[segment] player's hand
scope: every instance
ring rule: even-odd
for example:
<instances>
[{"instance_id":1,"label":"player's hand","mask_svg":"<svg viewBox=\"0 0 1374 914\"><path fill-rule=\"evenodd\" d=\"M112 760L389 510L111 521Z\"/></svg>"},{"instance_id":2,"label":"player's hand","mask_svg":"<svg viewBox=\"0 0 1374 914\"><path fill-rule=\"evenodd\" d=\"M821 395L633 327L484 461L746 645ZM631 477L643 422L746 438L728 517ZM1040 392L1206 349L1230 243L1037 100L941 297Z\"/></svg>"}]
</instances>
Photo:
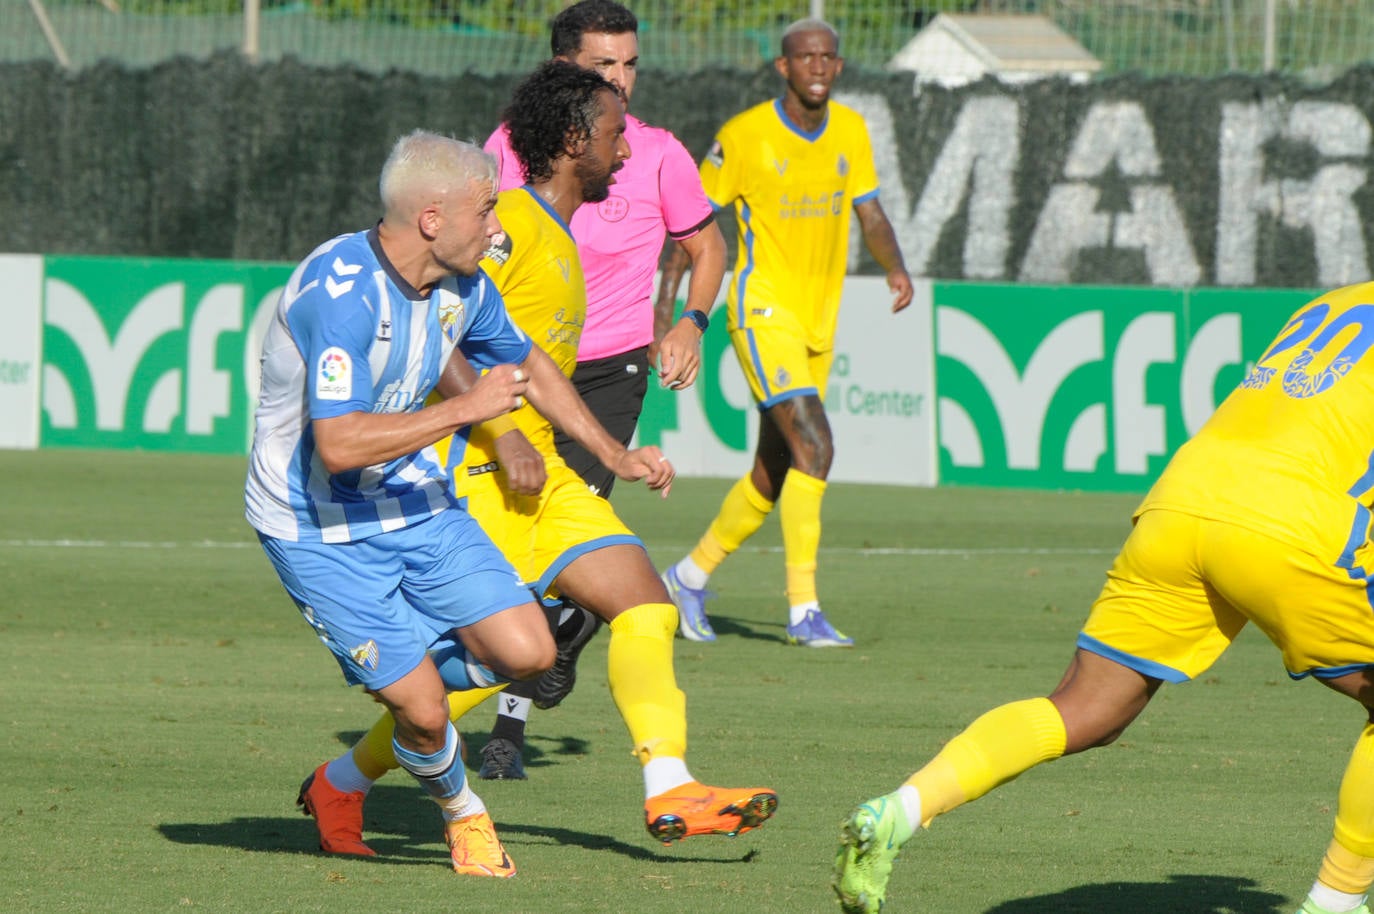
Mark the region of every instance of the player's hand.
<instances>
[{"instance_id":1,"label":"player's hand","mask_svg":"<svg viewBox=\"0 0 1374 914\"><path fill-rule=\"evenodd\" d=\"M891 311L895 313L899 312L908 306L912 301L914 292L912 282L909 275L905 269L897 268L887 273L887 280L888 286L894 297Z\"/></svg>"},{"instance_id":2,"label":"player's hand","mask_svg":"<svg viewBox=\"0 0 1374 914\"><path fill-rule=\"evenodd\" d=\"M461 398L467 407L475 413L470 423L475 424L520 408L525 405L524 394L529 381L528 375L516 365L504 364L497 366L482 374Z\"/></svg>"},{"instance_id":3,"label":"player's hand","mask_svg":"<svg viewBox=\"0 0 1374 914\"><path fill-rule=\"evenodd\" d=\"M542 456L518 429L512 429L498 437L494 444L498 461L506 476L509 490L514 494L530 496L538 495L542 490L547 478L546 467Z\"/></svg>"},{"instance_id":4,"label":"player's hand","mask_svg":"<svg viewBox=\"0 0 1374 914\"><path fill-rule=\"evenodd\" d=\"M675 470L666 456L655 446L648 446L625 451L609 468L620 478L629 481L643 480L651 490L659 491L666 499L675 476Z\"/></svg>"},{"instance_id":5,"label":"player's hand","mask_svg":"<svg viewBox=\"0 0 1374 914\"><path fill-rule=\"evenodd\" d=\"M659 370L661 386L675 390L684 389L691 386L697 375L701 364L700 351L701 331L689 321L680 320L663 336L656 353L651 346L650 352L651 364L655 364Z\"/></svg>"}]
</instances>

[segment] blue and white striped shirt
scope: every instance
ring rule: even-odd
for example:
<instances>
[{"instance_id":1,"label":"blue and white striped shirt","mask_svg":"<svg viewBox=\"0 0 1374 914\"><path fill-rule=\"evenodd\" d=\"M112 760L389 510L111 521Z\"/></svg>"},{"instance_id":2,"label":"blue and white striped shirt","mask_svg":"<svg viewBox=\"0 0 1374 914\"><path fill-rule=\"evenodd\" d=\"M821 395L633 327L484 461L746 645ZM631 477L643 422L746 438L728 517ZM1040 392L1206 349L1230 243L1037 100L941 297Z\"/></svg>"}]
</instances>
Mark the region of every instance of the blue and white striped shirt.
<instances>
[{"instance_id":1,"label":"blue and white striped shirt","mask_svg":"<svg viewBox=\"0 0 1374 914\"><path fill-rule=\"evenodd\" d=\"M479 368L524 361L532 343L511 320L493 282L484 273L446 278L424 297L397 273L383 254L375 229L337 237L316 249L297 267L284 290L263 344L261 387L245 493L247 519L260 533L283 539L313 542L348 542L407 526L455 504L446 470L431 446L378 465L330 475L316 451L311 421L361 411L386 414L420 410L455 346Z\"/></svg>"}]
</instances>

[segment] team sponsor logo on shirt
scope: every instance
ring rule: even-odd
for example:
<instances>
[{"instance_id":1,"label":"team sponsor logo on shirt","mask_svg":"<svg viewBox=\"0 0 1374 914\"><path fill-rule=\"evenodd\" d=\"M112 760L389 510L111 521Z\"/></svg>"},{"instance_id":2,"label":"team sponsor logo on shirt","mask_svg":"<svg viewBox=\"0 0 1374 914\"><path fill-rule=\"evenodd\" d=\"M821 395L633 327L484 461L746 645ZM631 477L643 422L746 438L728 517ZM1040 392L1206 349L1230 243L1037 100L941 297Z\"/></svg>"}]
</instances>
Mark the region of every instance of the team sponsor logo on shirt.
<instances>
[{"instance_id":1,"label":"team sponsor logo on shirt","mask_svg":"<svg viewBox=\"0 0 1374 914\"><path fill-rule=\"evenodd\" d=\"M503 266L509 259L513 251L513 242L508 234L503 231L492 237L492 243L484 253L484 258L491 260L496 266Z\"/></svg>"},{"instance_id":2,"label":"team sponsor logo on shirt","mask_svg":"<svg viewBox=\"0 0 1374 914\"><path fill-rule=\"evenodd\" d=\"M723 148L718 140L713 143L706 156L706 160L717 168L723 167L724 161L724 157Z\"/></svg>"},{"instance_id":3,"label":"team sponsor logo on shirt","mask_svg":"<svg viewBox=\"0 0 1374 914\"><path fill-rule=\"evenodd\" d=\"M350 355L339 347L329 347L321 354L316 382L316 396L323 400L346 400L351 396L352 382L352 365Z\"/></svg>"},{"instance_id":4,"label":"team sponsor logo on shirt","mask_svg":"<svg viewBox=\"0 0 1374 914\"><path fill-rule=\"evenodd\" d=\"M623 220L629 212L629 202L622 196L612 195L597 205L597 211L604 221L614 223Z\"/></svg>"},{"instance_id":5,"label":"team sponsor logo on shirt","mask_svg":"<svg viewBox=\"0 0 1374 914\"><path fill-rule=\"evenodd\" d=\"M355 663L367 671L376 671L378 667L379 653L375 640L370 639L366 642L351 649L350 654Z\"/></svg>"},{"instance_id":6,"label":"team sponsor logo on shirt","mask_svg":"<svg viewBox=\"0 0 1374 914\"><path fill-rule=\"evenodd\" d=\"M804 219L837 215L842 209L840 203L843 197L843 191L831 193L822 191L814 195L804 192L799 195L783 193L779 201L779 219Z\"/></svg>"}]
</instances>

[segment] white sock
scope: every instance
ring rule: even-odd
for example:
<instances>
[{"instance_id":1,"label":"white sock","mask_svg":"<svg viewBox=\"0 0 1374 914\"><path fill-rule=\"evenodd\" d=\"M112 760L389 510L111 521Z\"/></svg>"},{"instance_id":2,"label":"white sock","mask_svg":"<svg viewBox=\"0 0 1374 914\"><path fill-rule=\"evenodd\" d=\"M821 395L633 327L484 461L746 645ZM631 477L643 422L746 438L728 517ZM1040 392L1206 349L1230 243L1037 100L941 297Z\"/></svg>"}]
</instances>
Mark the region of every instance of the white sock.
<instances>
[{"instance_id":1,"label":"white sock","mask_svg":"<svg viewBox=\"0 0 1374 914\"><path fill-rule=\"evenodd\" d=\"M918 791L913 785L904 784L895 792L900 801L908 822L914 830L919 830L922 824L922 802Z\"/></svg>"},{"instance_id":2,"label":"white sock","mask_svg":"<svg viewBox=\"0 0 1374 914\"><path fill-rule=\"evenodd\" d=\"M465 780L463 788L458 793L451 797L435 800L440 806L444 819L448 822L485 812L486 808L484 802L473 792Z\"/></svg>"},{"instance_id":3,"label":"white sock","mask_svg":"<svg viewBox=\"0 0 1374 914\"><path fill-rule=\"evenodd\" d=\"M498 699L498 715L508 717L522 721L527 721L532 705L532 699L518 696L514 696L503 692Z\"/></svg>"},{"instance_id":4,"label":"white sock","mask_svg":"<svg viewBox=\"0 0 1374 914\"><path fill-rule=\"evenodd\" d=\"M1353 911L1360 907L1366 901L1366 894L1351 894L1338 891L1319 882L1315 882L1309 893L1309 898L1323 909L1334 914Z\"/></svg>"},{"instance_id":5,"label":"white sock","mask_svg":"<svg viewBox=\"0 0 1374 914\"><path fill-rule=\"evenodd\" d=\"M689 555L678 562L675 569L678 578L684 586L697 591L705 588L709 579L709 573L701 569Z\"/></svg>"},{"instance_id":6,"label":"white sock","mask_svg":"<svg viewBox=\"0 0 1374 914\"><path fill-rule=\"evenodd\" d=\"M344 792L359 792L366 794L375 782L366 777L356 765L351 750L328 763L325 770L325 776L329 783L338 790Z\"/></svg>"},{"instance_id":7,"label":"white sock","mask_svg":"<svg viewBox=\"0 0 1374 914\"><path fill-rule=\"evenodd\" d=\"M795 626L801 622L806 617L807 613L813 610L819 610L819 606L818 602L812 601L805 603L791 606L789 611L790 619L790 623Z\"/></svg>"},{"instance_id":8,"label":"white sock","mask_svg":"<svg viewBox=\"0 0 1374 914\"><path fill-rule=\"evenodd\" d=\"M646 799L668 791L676 787L694 780L688 770L684 760L680 758L659 756L652 759L642 767Z\"/></svg>"}]
</instances>

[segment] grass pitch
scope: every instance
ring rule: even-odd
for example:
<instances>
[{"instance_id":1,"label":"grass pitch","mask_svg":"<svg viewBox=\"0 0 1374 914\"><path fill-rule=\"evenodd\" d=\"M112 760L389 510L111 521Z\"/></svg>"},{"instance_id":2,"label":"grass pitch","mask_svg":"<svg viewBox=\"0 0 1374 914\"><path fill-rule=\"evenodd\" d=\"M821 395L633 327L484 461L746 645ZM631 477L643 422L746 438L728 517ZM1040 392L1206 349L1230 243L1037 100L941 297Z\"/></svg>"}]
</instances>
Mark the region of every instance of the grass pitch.
<instances>
[{"instance_id":1,"label":"grass pitch","mask_svg":"<svg viewBox=\"0 0 1374 914\"><path fill-rule=\"evenodd\" d=\"M852 651L809 651L784 645L783 569L775 521L713 576L715 645L677 642L676 671L689 703L691 769L704 781L776 787L781 809L765 828L733 839L697 838L665 849L643 831L640 776L605 684L605 635L583 654L578 688L561 708L531 716L527 782L475 782L520 870L509 882L456 877L447 867L437 809L399 772L376 786L369 800L367 835L379 858L337 858L316 851L313 825L292 806L300 780L374 721L378 709L360 691L344 688L336 665L303 624L242 518L243 459L59 450L0 454L6 490L0 502L0 683L7 734L0 751L0 911L13 912L535 912L833 912L828 880L839 820L855 802L891 789L978 713L1004 701L1048 692L1071 655L1074 635L1127 528L1135 497L833 485L826 499L819 587L829 615L860 645ZM1167 688L1116 746L1045 766L938 822L905 850L890 886L888 911L952 914L1289 914L1310 884L1328 837L1339 775L1364 717L1357 706L1309 682L1291 684L1264 638L1251 631L1199 682ZM685 552L714 513L727 481L680 480L666 502L622 483L613 501L661 566ZM495 710L481 707L462 723L475 761Z\"/></svg>"}]
</instances>

